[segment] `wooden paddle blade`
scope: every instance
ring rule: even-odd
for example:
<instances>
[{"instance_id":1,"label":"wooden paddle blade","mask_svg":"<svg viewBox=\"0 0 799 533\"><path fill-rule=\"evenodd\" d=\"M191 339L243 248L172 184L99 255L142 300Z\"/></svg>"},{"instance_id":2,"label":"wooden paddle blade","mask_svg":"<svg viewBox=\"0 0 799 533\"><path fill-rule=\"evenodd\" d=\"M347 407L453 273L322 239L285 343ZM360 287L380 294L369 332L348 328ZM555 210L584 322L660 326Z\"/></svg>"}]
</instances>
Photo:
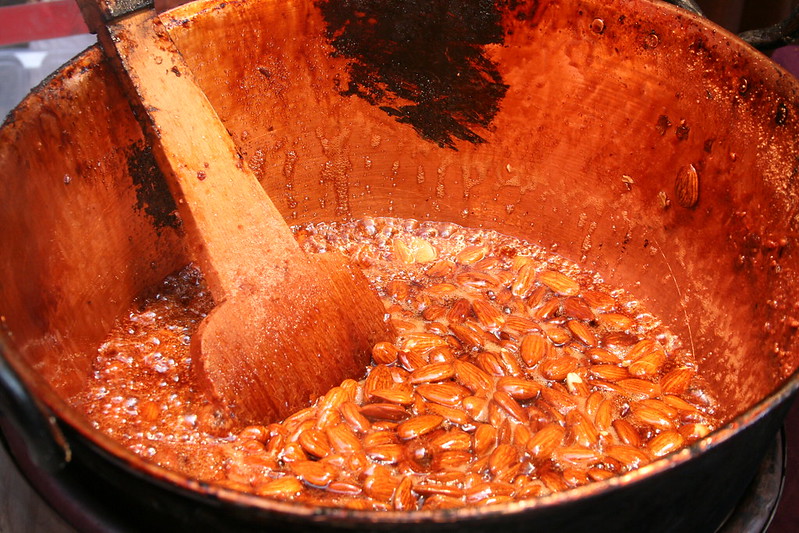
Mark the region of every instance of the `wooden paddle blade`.
<instances>
[{"instance_id":1,"label":"wooden paddle blade","mask_svg":"<svg viewBox=\"0 0 799 533\"><path fill-rule=\"evenodd\" d=\"M287 286L242 292L217 306L205 319L192 340L193 366L202 386L211 393L211 400L233 416L242 424L267 423L281 419L302 408L346 379L363 376L371 355L371 348L376 342L393 339L383 304L360 271L349 267L340 256L332 254L309 256L309 265L297 265L287 275Z\"/></svg>"},{"instance_id":2,"label":"wooden paddle blade","mask_svg":"<svg viewBox=\"0 0 799 533\"><path fill-rule=\"evenodd\" d=\"M310 259L299 247L291 231L251 170L244 164L236 146L180 54L159 17L149 8L118 18L116 8L129 5L115 0L85 1L87 18L96 30L104 51L111 60L149 139L159 165L175 199L186 234L187 251L200 266L214 298L221 303L202 324L193 348L201 386L241 423L270 421L286 416L346 378L362 375L374 342L388 338L383 307L363 277L349 270L339 258ZM135 6L148 0L131 0Z\"/></svg>"}]
</instances>

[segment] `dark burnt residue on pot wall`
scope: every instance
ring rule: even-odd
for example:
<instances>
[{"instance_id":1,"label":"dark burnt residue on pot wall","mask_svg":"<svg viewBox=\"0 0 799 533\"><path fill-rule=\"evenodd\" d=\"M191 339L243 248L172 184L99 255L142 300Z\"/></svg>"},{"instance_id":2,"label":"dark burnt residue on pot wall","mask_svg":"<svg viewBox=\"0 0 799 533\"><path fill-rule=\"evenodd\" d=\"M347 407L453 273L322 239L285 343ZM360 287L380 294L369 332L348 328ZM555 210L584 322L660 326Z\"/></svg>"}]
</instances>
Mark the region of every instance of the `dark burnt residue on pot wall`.
<instances>
[{"instance_id":1,"label":"dark burnt residue on pot wall","mask_svg":"<svg viewBox=\"0 0 799 533\"><path fill-rule=\"evenodd\" d=\"M318 4L327 25L327 36L335 49L334 55L349 59L349 84L341 93L348 96L358 96L379 107L400 122L411 125L420 136L439 145L454 148L456 139L478 144L485 140L477 131L489 127L508 89L495 64L485 53L485 45L503 43L502 13L494 0L353 0L341 1L321 0Z\"/></svg>"},{"instance_id":2,"label":"dark burnt residue on pot wall","mask_svg":"<svg viewBox=\"0 0 799 533\"><path fill-rule=\"evenodd\" d=\"M154 227L159 231L165 227L178 228L179 220L176 214L176 206L150 147L138 143L130 146L127 161L128 171L132 179L135 188L137 204L136 208L143 211L153 219Z\"/></svg>"}]
</instances>

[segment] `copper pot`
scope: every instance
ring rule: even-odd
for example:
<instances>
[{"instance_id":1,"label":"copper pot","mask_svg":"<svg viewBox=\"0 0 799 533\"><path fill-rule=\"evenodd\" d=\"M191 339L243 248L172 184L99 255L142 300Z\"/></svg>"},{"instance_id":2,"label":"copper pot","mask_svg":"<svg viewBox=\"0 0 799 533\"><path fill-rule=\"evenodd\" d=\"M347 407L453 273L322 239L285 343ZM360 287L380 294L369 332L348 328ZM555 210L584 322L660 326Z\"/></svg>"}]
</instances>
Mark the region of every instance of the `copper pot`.
<instances>
[{"instance_id":1,"label":"copper pot","mask_svg":"<svg viewBox=\"0 0 799 533\"><path fill-rule=\"evenodd\" d=\"M296 529L387 528L466 530L712 530L739 497L771 441L798 386L795 335L799 322L796 178L799 173L799 84L765 57L721 29L677 8L648 0L389 1L202 0L164 14L170 32L252 168L290 222L381 215L440 220L490 228L538 242L605 274L606 281L629 289L693 347L731 422L690 447L619 478L515 505L404 514L310 509L207 486L152 465L93 429L69 403L90 373L91 353L132 298L187 262L174 209L138 124L97 47L88 49L39 87L12 113L0 132L1 300L5 393L25 404L27 391L54 421L21 432L29 440L16 451L31 455L58 480L79 468L100 479L142 515L159 513L159 523L204 529L288 526ZM6 400L6 431L19 431L19 412Z\"/></svg>"}]
</instances>

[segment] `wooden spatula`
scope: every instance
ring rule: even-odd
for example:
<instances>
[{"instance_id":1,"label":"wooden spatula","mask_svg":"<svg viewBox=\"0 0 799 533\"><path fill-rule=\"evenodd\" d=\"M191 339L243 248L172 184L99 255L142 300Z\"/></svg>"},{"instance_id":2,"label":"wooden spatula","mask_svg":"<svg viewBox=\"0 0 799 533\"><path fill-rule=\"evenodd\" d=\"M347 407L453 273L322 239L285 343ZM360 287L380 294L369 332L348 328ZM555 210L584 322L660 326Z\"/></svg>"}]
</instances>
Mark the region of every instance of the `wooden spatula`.
<instances>
[{"instance_id":1,"label":"wooden spatula","mask_svg":"<svg viewBox=\"0 0 799 533\"><path fill-rule=\"evenodd\" d=\"M137 115L148 133L159 164L179 208L190 256L199 263L217 305L204 320L192 341L192 364L209 395L242 423L267 423L287 416L344 379L363 375L373 343L391 338L382 303L360 271L350 267L342 257L332 254L309 256L302 251L285 221L242 159L229 134L200 88L152 7L152 0L77 0L89 27L96 32L106 54L112 61Z\"/></svg>"}]
</instances>

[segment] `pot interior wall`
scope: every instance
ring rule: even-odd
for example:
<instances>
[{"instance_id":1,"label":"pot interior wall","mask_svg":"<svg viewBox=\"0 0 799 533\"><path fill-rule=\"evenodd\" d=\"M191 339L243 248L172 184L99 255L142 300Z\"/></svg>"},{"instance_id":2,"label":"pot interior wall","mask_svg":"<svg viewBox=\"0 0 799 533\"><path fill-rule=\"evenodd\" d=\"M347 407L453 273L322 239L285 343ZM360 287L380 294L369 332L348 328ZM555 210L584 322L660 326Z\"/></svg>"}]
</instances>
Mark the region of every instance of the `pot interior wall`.
<instances>
[{"instance_id":1,"label":"pot interior wall","mask_svg":"<svg viewBox=\"0 0 799 533\"><path fill-rule=\"evenodd\" d=\"M289 222L341 219L366 215L441 220L494 229L548 246L630 290L689 343L730 414L741 411L771 391L797 367L793 337L798 324L795 179L799 141L796 82L755 52L680 11L649 2L574 0L504 4L469 1L365 2L355 11L344 2L257 1L200 1L173 10L166 17L173 38L252 167ZM48 382L61 398L76 393L90 370L92 350L133 297L185 263L178 222L142 133L98 50L90 49L38 89L14 112L0 133L1 250L0 312L6 336L22 357L13 361L30 383ZM61 401L42 388L50 404Z\"/></svg>"}]
</instances>

